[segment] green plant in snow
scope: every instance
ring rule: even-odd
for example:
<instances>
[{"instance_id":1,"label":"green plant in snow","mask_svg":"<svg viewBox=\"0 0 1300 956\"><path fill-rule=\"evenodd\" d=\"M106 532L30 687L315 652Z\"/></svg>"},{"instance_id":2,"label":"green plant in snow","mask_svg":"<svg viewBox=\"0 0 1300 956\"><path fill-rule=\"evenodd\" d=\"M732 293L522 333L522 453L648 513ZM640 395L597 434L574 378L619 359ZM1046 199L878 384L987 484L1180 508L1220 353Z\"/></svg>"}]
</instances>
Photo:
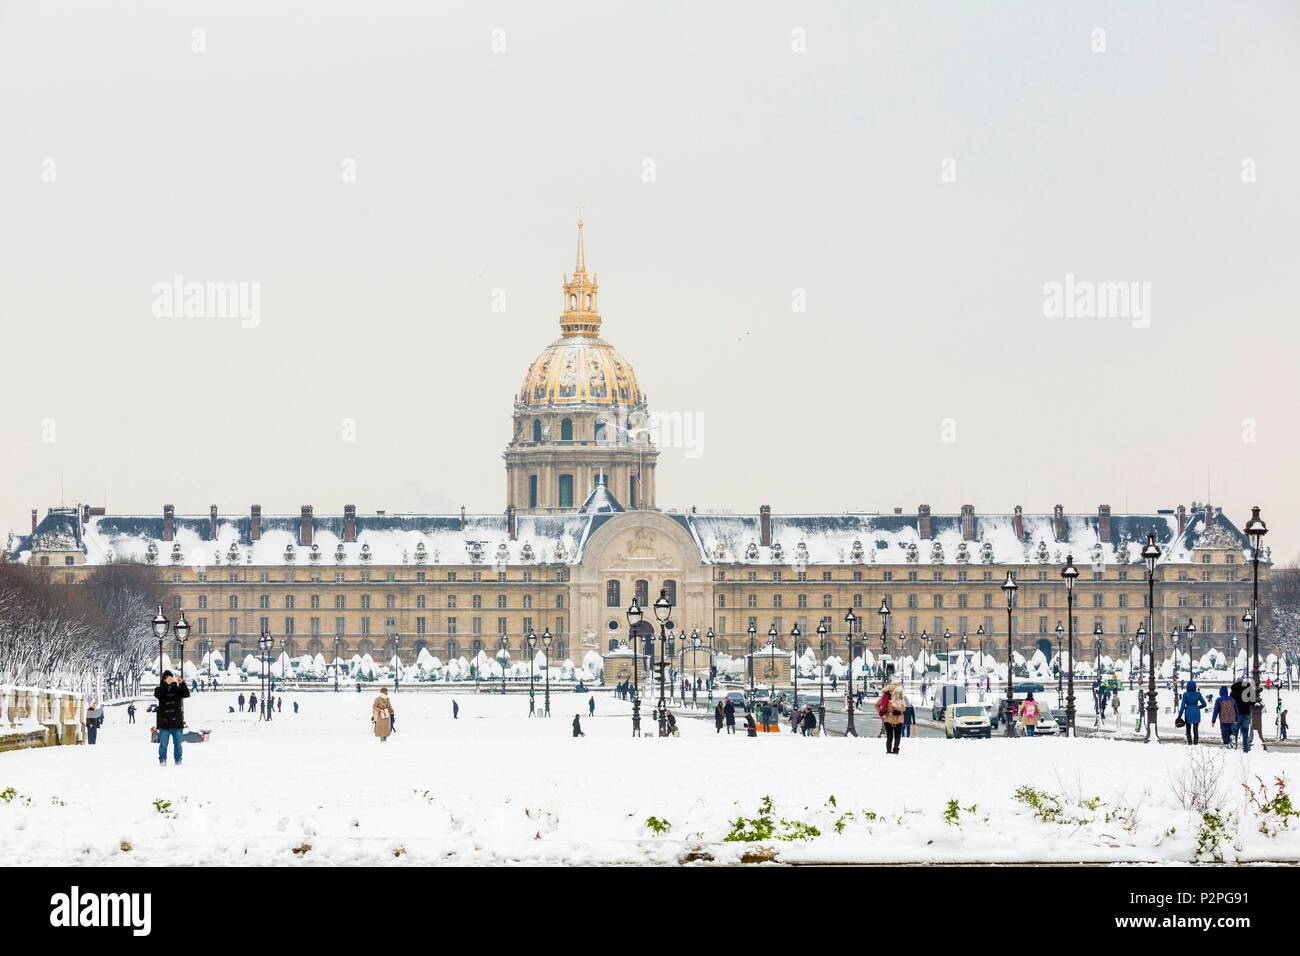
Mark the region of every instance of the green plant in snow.
<instances>
[{"instance_id":1,"label":"green plant in snow","mask_svg":"<svg viewBox=\"0 0 1300 956\"><path fill-rule=\"evenodd\" d=\"M169 815L172 811L172 802L159 798L153 801L153 807L160 815Z\"/></svg>"},{"instance_id":2,"label":"green plant in snow","mask_svg":"<svg viewBox=\"0 0 1300 956\"><path fill-rule=\"evenodd\" d=\"M670 831L672 826L669 821L653 816L649 816L646 821L646 827L657 835L662 835Z\"/></svg>"},{"instance_id":3,"label":"green plant in snow","mask_svg":"<svg viewBox=\"0 0 1300 956\"><path fill-rule=\"evenodd\" d=\"M742 816L733 821L732 829L724 839L725 842L759 842L773 839L787 841L813 838L821 835L819 828L801 821L774 817L774 806L770 795L765 795L760 802L758 816L748 819Z\"/></svg>"},{"instance_id":4,"label":"green plant in snow","mask_svg":"<svg viewBox=\"0 0 1300 956\"><path fill-rule=\"evenodd\" d=\"M1231 812L1225 815L1215 810L1206 810L1201 813L1201 822L1197 834L1197 847L1193 860L1200 861L1205 858L1220 863L1224 862L1223 849L1223 842L1230 837L1229 824L1232 818Z\"/></svg>"},{"instance_id":5,"label":"green plant in snow","mask_svg":"<svg viewBox=\"0 0 1300 956\"><path fill-rule=\"evenodd\" d=\"M1285 776L1277 776L1274 782L1274 790L1271 796L1261 777L1256 778L1259 784L1258 790L1254 790L1248 784L1243 786L1252 809L1260 816L1259 831L1269 837L1275 836L1282 830L1288 828L1293 817L1300 817L1300 810L1296 809L1286 788Z\"/></svg>"},{"instance_id":6,"label":"green plant in snow","mask_svg":"<svg viewBox=\"0 0 1300 956\"><path fill-rule=\"evenodd\" d=\"M1051 823L1060 822L1064 811L1060 798L1048 792L1039 790L1025 784L1015 791L1014 798L1028 806L1041 821Z\"/></svg>"}]
</instances>

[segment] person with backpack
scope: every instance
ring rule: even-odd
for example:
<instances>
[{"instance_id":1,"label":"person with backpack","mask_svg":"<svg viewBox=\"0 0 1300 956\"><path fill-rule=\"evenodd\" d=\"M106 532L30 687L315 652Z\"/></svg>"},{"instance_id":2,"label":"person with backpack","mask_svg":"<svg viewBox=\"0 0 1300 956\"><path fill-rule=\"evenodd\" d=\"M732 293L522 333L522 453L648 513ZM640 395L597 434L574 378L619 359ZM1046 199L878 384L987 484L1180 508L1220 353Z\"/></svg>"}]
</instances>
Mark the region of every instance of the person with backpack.
<instances>
[{"instance_id":1,"label":"person with backpack","mask_svg":"<svg viewBox=\"0 0 1300 956\"><path fill-rule=\"evenodd\" d=\"M886 734L886 753L898 755L906 706L906 701L902 688L892 680L882 688L881 695L877 703L877 711Z\"/></svg>"},{"instance_id":2,"label":"person with backpack","mask_svg":"<svg viewBox=\"0 0 1300 956\"><path fill-rule=\"evenodd\" d=\"M1019 716L1025 731L1025 735L1029 737L1035 736L1036 727L1040 717L1040 710L1034 698L1033 692L1029 692L1019 710Z\"/></svg>"},{"instance_id":3,"label":"person with backpack","mask_svg":"<svg viewBox=\"0 0 1300 956\"><path fill-rule=\"evenodd\" d=\"M1188 679L1180 699L1180 705L1177 717L1184 719L1184 728L1188 745L1199 745L1199 725L1201 717L1201 711L1207 706L1207 702L1197 689L1196 681Z\"/></svg>"},{"instance_id":4,"label":"person with backpack","mask_svg":"<svg viewBox=\"0 0 1300 956\"><path fill-rule=\"evenodd\" d=\"M1251 706L1253 702L1253 696L1249 703L1246 699L1248 692L1253 695L1253 688L1248 689L1249 680L1240 678L1232 683L1229 695L1235 706L1237 718L1235 725L1235 734L1243 753L1249 753L1252 717Z\"/></svg>"},{"instance_id":5,"label":"person with backpack","mask_svg":"<svg viewBox=\"0 0 1300 956\"><path fill-rule=\"evenodd\" d=\"M1229 694L1229 688L1225 685L1221 685L1219 695L1216 699L1212 711L1211 724L1219 723L1222 736L1223 746L1230 749L1234 747L1237 716L1236 702Z\"/></svg>"}]
</instances>

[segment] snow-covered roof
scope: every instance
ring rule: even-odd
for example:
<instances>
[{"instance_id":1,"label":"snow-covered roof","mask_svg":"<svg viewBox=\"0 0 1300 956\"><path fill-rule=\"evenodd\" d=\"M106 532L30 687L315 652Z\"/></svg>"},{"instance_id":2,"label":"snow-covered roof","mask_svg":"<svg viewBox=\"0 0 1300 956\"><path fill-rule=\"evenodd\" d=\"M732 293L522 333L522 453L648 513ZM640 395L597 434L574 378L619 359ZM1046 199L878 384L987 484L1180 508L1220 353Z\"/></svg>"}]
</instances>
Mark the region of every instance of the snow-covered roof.
<instances>
[{"instance_id":1,"label":"snow-covered roof","mask_svg":"<svg viewBox=\"0 0 1300 956\"><path fill-rule=\"evenodd\" d=\"M581 561L585 544L596 529L626 513L605 484L598 482L580 511L561 515L516 515L516 537L509 536L509 517L502 515L434 515L412 514L355 515L355 540L346 541L343 516L261 516L259 540L251 540L251 517L216 519L206 516L174 516L172 541L165 541L162 516L81 515L74 509L51 509L32 535L9 537L9 556L23 562L35 550L81 551L90 565L126 559L167 565L341 566L574 564ZM664 514L690 534L704 563L762 565L886 564L891 565L996 564L1002 565L1061 564L1069 553L1080 566L1139 564L1147 533L1154 533L1164 562L1189 563L1196 546L1231 547L1249 555L1249 540L1219 511L1213 511L1208 533L1205 511L1191 511L1181 535L1174 511L1128 515L1003 514L925 515L850 513L831 515L770 515L771 543L763 546L759 515L688 512ZM303 520L311 521L312 546L301 546L299 536ZM1109 522L1109 540L1101 540L1102 521Z\"/></svg>"}]
</instances>

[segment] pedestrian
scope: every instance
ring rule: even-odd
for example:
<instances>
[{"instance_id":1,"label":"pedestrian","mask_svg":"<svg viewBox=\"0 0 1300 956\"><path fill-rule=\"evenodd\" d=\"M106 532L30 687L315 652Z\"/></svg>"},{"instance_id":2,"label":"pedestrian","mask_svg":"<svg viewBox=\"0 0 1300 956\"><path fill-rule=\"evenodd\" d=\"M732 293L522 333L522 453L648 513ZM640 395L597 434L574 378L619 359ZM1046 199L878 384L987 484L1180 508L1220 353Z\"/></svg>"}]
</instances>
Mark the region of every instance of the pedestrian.
<instances>
[{"instance_id":1,"label":"pedestrian","mask_svg":"<svg viewBox=\"0 0 1300 956\"><path fill-rule=\"evenodd\" d=\"M594 695L589 697L588 705L590 717L594 717L595 707Z\"/></svg>"},{"instance_id":2,"label":"pedestrian","mask_svg":"<svg viewBox=\"0 0 1300 956\"><path fill-rule=\"evenodd\" d=\"M1182 718L1188 745L1199 745L1199 725L1201 717L1201 711L1207 706L1207 702L1197 689L1195 680L1188 680L1181 698L1177 718Z\"/></svg>"},{"instance_id":3,"label":"pedestrian","mask_svg":"<svg viewBox=\"0 0 1300 956\"><path fill-rule=\"evenodd\" d=\"M458 703L454 698L452 702L453 708L453 719L458 719L459 707Z\"/></svg>"},{"instance_id":4,"label":"pedestrian","mask_svg":"<svg viewBox=\"0 0 1300 956\"><path fill-rule=\"evenodd\" d=\"M803 736L810 736L817 725L817 719L812 710L811 706L806 706L804 710L803 725Z\"/></svg>"},{"instance_id":5,"label":"pedestrian","mask_svg":"<svg viewBox=\"0 0 1300 956\"><path fill-rule=\"evenodd\" d=\"M156 722L158 733L159 748L158 753L160 766L167 766L167 746L169 739L173 746L173 757L175 765L181 765L184 720L183 701L191 695L183 677L177 679L170 670L164 670L162 677L162 682L153 693L158 702Z\"/></svg>"},{"instance_id":6,"label":"pedestrian","mask_svg":"<svg viewBox=\"0 0 1300 956\"><path fill-rule=\"evenodd\" d=\"M1117 690L1111 697L1111 705L1114 717L1116 721L1116 733L1120 728L1120 712L1121 710L1120 695Z\"/></svg>"},{"instance_id":7,"label":"pedestrian","mask_svg":"<svg viewBox=\"0 0 1300 956\"><path fill-rule=\"evenodd\" d=\"M1287 711L1284 707L1280 712L1278 720L1279 724L1279 739L1284 740L1288 740L1288 732Z\"/></svg>"},{"instance_id":8,"label":"pedestrian","mask_svg":"<svg viewBox=\"0 0 1300 956\"><path fill-rule=\"evenodd\" d=\"M257 705L258 703L256 693L250 695L248 701L248 709L250 713L258 709Z\"/></svg>"},{"instance_id":9,"label":"pedestrian","mask_svg":"<svg viewBox=\"0 0 1300 956\"><path fill-rule=\"evenodd\" d=\"M898 754L906 708L906 700L902 688L891 680L882 689L881 695L877 703L877 711L886 733L886 754Z\"/></svg>"},{"instance_id":10,"label":"pedestrian","mask_svg":"<svg viewBox=\"0 0 1300 956\"><path fill-rule=\"evenodd\" d=\"M1229 694L1236 707L1237 719L1235 729L1242 753L1248 753L1250 748L1251 726L1253 716L1251 706L1253 699L1248 702L1247 698L1249 679L1239 678L1232 683ZM1249 693L1253 694L1253 688L1249 688Z\"/></svg>"},{"instance_id":11,"label":"pedestrian","mask_svg":"<svg viewBox=\"0 0 1300 956\"><path fill-rule=\"evenodd\" d=\"M575 713L575 714L572 724L572 735L574 738L585 736L582 730L580 722L580 715Z\"/></svg>"},{"instance_id":12,"label":"pedestrian","mask_svg":"<svg viewBox=\"0 0 1300 956\"><path fill-rule=\"evenodd\" d=\"M723 713L727 732L730 736L735 733L736 720L734 703L728 698L723 706ZM747 720L747 726L753 722Z\"/></svg>"},{"instance_id":13,"label":"pedestrian","mask_svg":"<svg viewBox=\"0 0 1300 956\"><path fill-rule=\"evenodd\" d=\"M134 724L135 722L136 709L133 701L128 706L127 711L129 724Z\"/></svg>"},{"instance_id":14,"label":"pedestrian","mask_svg":"<svg viewBox=\"0 0 1300 956\"><path fill-rule=\"evenodd\" d=\"M723 728L725 721L723 702L719 701L716 706L714 711L715 733L720 734Z\"/></svg>"},{"instance_id":15,"label":"pedestrian","mask_svg":"<svg viewBox=\"0 0 1300 956\"><path fill-rule=\"evenodd\" d=\"M277 697L276 702L276 711L281 713L282 709L282 704L283 702L282 697Z\"/></svg>"},{"instance_id":16,"label":"pedestrian","mask_svg":"<svg viewBox=\"0 0 1300 956\"><path fill-rule=\"evenodd\" d=\"M395 715L386 687L380 687L379 695L372 704L372 720L374 724L374 734L381 739L381 742L386 742L393 729L393 723Z\"/></svg>"},{"instance_id":17,"label":"pedestrian","mask_svg":"<svg viewBox=\"0 0 1300 956\"><path fill-rule=\"evenodd\" d=\"M673 712L669 711L666 716L666 720L669 736L679 736L677 721Z\"/></svg>"},{"instance_id":18,"label":"pedestrian","mask_svg":"<svg viewBox=\"0 0 1300 956\"><path fill-rule=\"evenodd\" d=\"M293 713L296 714L299 712L299 703L295 700L292 705L293 709Z\"/></svg>"},{"instance_id":19,"label":"pedestrian","mask_svg":"<svg viewBox=\"0 0 1300 956\"><path fill-rule=\"evenodd\" d=\"M747 712L745 716L745 723L747 736L752 737L757 737L757 726L753 714ZM729 733L734 732L734 723L728 726Z\"/></svg>"},{"instance_id":20,"label":"pedestrian","mask_svg":"<svg viewBox=\"0 0 1300 956\"><path fill-rule=\"evenodd\" d=\"M912 730L915 719L915 712L913 703L910 698L905 698L906 702L904 713L903 728L903 736L908 737L912 736Z\"/></svg>"},{"instance_id":21,"label":"pedestrian","mask_svg":"<svg viewBox=\"0 0 1300 956\"><path fill-rule=\"evenodd\" d=\"M1026 736L1031 737L1035 736L1036 727L1039 721L1040 711L1037 703L1034 698L1033 692L1029 692L1019 710L1020 720L1025 729Z\"/></svg>"},{"instance_id":22,"label":"pedestrian","mask_svg":"<svg viewBox=\"0 0 1300 956\"><path fill-rule=\"evenodd\" d=\"M1229 688L1225 685L1221 685L1218 698L1216 698L1212 713L1211 724L1219 723L1221 731L1223 746L1230 749L1235 747L1235 736L1238 713L1236 701L1229 694Z\"/></svg>"},{"instance_id":23,"label":"pedestrian","mask_svg":"<svg viewBox=\"0 0 1300 956\"><path fill-rule=\"evenodd\" d=\"M241 712L245 709L245 695L241 692L237 699L238 707Z\"/></svg>"},{"instance_id":24,"label":"pedestrian","mask_svg":"<svg viewBox=\"0 0 1300 956\"><path fill-rule=\"evenodd\" d=\"M99 695L92 695L86 714L87 745L92 745L96 744L98 728L103 724L104 712Z\"/></svg>"}]
</instances>

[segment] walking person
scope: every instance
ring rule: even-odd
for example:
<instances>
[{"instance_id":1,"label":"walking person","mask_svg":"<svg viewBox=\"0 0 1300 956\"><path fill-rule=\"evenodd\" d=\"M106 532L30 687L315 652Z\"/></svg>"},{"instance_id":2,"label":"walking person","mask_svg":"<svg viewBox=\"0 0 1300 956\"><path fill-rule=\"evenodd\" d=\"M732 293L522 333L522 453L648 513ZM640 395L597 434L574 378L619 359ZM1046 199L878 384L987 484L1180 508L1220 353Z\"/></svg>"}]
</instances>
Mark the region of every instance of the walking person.
<instances>
[{"instance_id":1,"label":"walking person","mask_svg":"<svg viewBox=\"0 0 1300 956\"><path fill-rule=\"evenodd\" d=\"M575 714L572 724L572 735L574 738L585 736L582 730L580 722L580 714Z\"/></svg>"},{"instance_id":2,"label":"walking person","mask_svg":"<svg viewBox=\"0 0 1300 956\"><path fill-rule=\"evenodd\" d=\"M393 730L393 724L395 716L394 710L386 687L380 687L379 695L372 704L372 720L374 724L374 734L385 743Z\"/></svg>"},{"instance_id":3,"label":"walking person","mask_svg":"<svg viewBox=\"0 0 1300 956\"><path fill-rule=\"evenodd\" d=\"M735 708L732 701L728 699L723 706L723 711L727 734L731 735L735 734L736 726ZM753 722L747 720L747 726Z\"/></svg>"},{"instance_id":4,"label":"walking person","mask_svg":"<svg viewBox=\"0 0 1300 956\"><path fill-rule=\"evenodd\" d=\"M293 713L296 715L299 711L299 703L295 700L292 705L293 709Z\"/></svg>"},{"instance_id":5,"label":"walking person","mask_svg":"<svg viewBox=\"0 0 1300 956\"><path fill-rule=\"evenodd\" d=\"M903 736L908 737L912 737L912 730L915 720L915 712L913 703L910 698L906 698L906 704L904 712L903 727Z\"/></svg>"},{"instance_id":6,"label":"walking person","mask_svg":"<svg viewBox=\"0 0 1300 956\"><path fill-rule=\"evenodd\" d=\"M886 753L898 755L906 706L906 701L902 688L891 680L882 689L881 695L877 703L877 710L886 734Z\"/></svg>"},{"instance_id":7,"label":"walking person","mask_svg":"<svg viewBox=\"0 0 1300 956\"><path fill-rule=\"evenodd\" d=\"M1278 733L1279 739L1284 741L1288 739L1288 711L1283 707L1278 717Z\"/></svg>"},{"instance_id":8,"label":"walking person","mask_svg":"<svg viewBox=\"0 0 1300 956\"><path fill-rule=\"evenodd\" d=\"M1116 732L1118 733L1120 729L1120 723L1121 719L1120 715L1121 707L1119 691L1115 691L1111 698L1111 707L1116 723Z\"/></svg>"},{"instance_id":9,"label":"walking person","mask_svg":"<svg viewBox=\"0 0 1300 956\"><path fill-rule=\"evenodd\" d=\"M453 719L458 719L459 707L458 703L454 698L452 702L453 708Z\"/></svg>"},{"instance_id":10,"label":"walking person","mask_svg":"<svg viewBox=\"0 0 1300 956\"><path fill-rule=\"evenodd\" d=\"M129 724L135 724L136 709L133 701L128 706L127 710L128 720Z\"/></svg>"},{"instance_id":11,"label":"walking person","mask_svg":"<svg viewBox=\"0 0 1300 956\"><path fill-rule=\"evenodd\" d=\"M104 711L99 696L93 695L86 713L86 729L88 745L96 745L98 728L102 725L104 717Z\"/></svg>"},{"instance_id":12,"label":"walking person","mask_svg":"<svg viewBox=\"0 0 1300 956\"><path fill-rule=\"evenodd\" d=\"M1027 737L1034 737L1040 716L1039 706L1034 698L1033 692L1029 692L1019 710L1019 716Z\"/></svg>"},{"instance_id":13,"label":"walking person","mask_svg":"<svg viewBox=\"0 0 1300 956\"><path fill-rule=\"evenodd\" d=\"M173 746L173 759L176 766L181 766L184 721L183 700L189 697L190 693L183 677L177 679L170 670L164 670L161 683L154 691L154 695L157 700L156 723L159 745L158 753L160 766L167 766L167 746L170 739Z\"/></svg>"},{"instance_id":14,"label":"walking person","mask_svg":"<svg viewBox=\"0 0 1300 956\"><path fill-rule=\"evenodd\" d=\"M1236 730L1236 735L1243 753L1248 753L1250 749L1253 695L1253 687L1247 687L1250 683L1248 679L1239 678L1232 683L1229 694L1235 704L1237 713ZM1246 700L1248 696L1252 697L1250 701Z\"/></svg>"},{"instance_id":15,"label":"walking person","mask_svg":"<svg viewBox=\"0 0 1300 956\"><path fill-rule=\"evenodd\" d=\"M277 697L276 702L276 711L277 713L282 711L282 704L283 702L282 697Z\"/></svg>"},{"instance_id":16,"label":"walking person","mask_svg":"<svg viewBox=\"0 0 1300 956\"><path fill-rule=\"evenodd\" d=\"M719 701L714 710L715 733L720 734L723 728L725 721L723 703Z\"/></svg>"},{"instance_id":17,"label":"walking person","mask_svg":"<svg viewBox=\"0 0 1300 956\"><path fill-rule=\"evenodd\" d=\"M245 695L241 692L238 696L237 701L239 710L242 712L245 708L246 698L245 700Z\"/></svg>"},{"instance_id":18,"label":"walking person","mask_svg":"<svg viewBox=\"0 0 1300 956\"><path fill-rule=\"evenodd\" d=\"M1211 724L1219 723L1221 731L1223 746L1230 749L1235 748L1235 739L1238 714L1236 701L1229 695L1229 688L1225 685L1221 685L1218 696L1215 701L1212 713Z\"/></svg>"},{"instance_id":19,"label":"walking person","mask_svg":"<svg viewBox=\"0 0 1300 956\"><path fill-rule=\"evenodd\" d=\"M256 711L258 708L258 703L256 693L251 693L248 699L248 709L250 713Z\"/></svg>"},{"instance_id":20,"label":"walking person","mask_svg":"<svg viewBox=\"0 0 1300 956\"><path fill-rule=\"evenodd\" d=\"M589 697L588 705L589 711L589 717L594 717L595 707L594 695Z\"/></svg>"},{"instance_id":21,"label":"walking person","mask_svg":"<svg viewBox=\"0 0 1300 956\"><path fill-rule=\"evenodd\" d=\"M1177 717L1184 719L1184 728L1188 745L1199 745L1199 725L1201 718L1201 711L1207 706L1207 702L1197 689L1196 681L1188 679L1181 697L1179 711Z\"/></svg>"}]
</instances>

